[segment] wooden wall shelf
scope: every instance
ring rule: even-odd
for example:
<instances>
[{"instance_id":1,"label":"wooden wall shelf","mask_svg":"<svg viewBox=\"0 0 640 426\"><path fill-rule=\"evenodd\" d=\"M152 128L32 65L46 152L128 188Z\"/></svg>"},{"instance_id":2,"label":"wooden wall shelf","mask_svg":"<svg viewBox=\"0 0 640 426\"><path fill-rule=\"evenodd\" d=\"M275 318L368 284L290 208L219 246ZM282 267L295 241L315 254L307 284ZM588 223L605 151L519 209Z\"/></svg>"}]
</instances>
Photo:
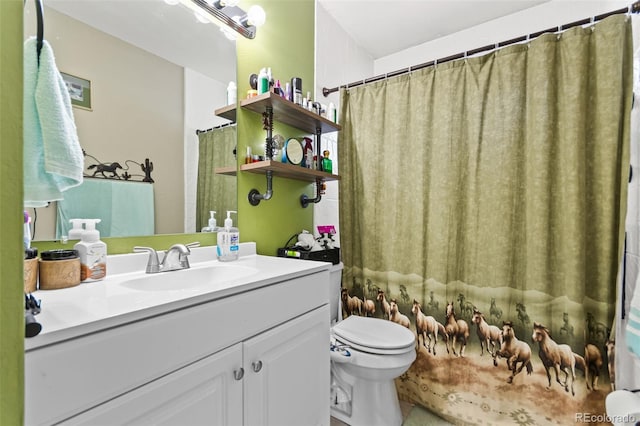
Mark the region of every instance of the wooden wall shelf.
<instances>
[{"instance_id":1,"label":"wooden wall shelf","mask_svg":"<svg viewBox=\"0 0 640 426\"><path fill-rule=\"evenodd\" d=\"M341 130L341 126L311 111L309 111L294 103L272 92L268 92L253 98L243 99L240 103L241 107L260 114L265 112L267 106L273 107L274 120L290 125L306 132L315 134L319 127L323 133L338 131Z\"/></svg>"},{"instance_id":2,"label":"wooden wall shelf","mask_svg":"<svg viewBox=\"0 0 640 426\"><path fill-rule=\"evenodd\" d=\"M236 106L237 105L234 104L216 109L214 112L215 115L229 120L233 122L236 122Z\"/></svg>"},{"instance_id":3,"label":"wooden wall shelf","mask_svg":"<svg viewBox=\"0 0 640 426\"><path fill-rule=\"evenodd\" d=\"M337 180L341 179L339 175L332 174L291 164L268 160L253 163L241 165L239 170L259 174L265 174L268 170L272 171L274 176L278 176L306 181L310 182L314 182L319 179L327 181Z\"/></svg>"},{"instance_id":4,"label":"wooden wall shelf","mask_svg":"<svg viewBox=\"0 0 640 426\"><path fill-rule=\"evenodd\" d=\"M215 168L213 173L218 174L230 176L236 176L237 174L237 167L235 166L226 166L224 167Z\"/></svg>"}]
</instances>

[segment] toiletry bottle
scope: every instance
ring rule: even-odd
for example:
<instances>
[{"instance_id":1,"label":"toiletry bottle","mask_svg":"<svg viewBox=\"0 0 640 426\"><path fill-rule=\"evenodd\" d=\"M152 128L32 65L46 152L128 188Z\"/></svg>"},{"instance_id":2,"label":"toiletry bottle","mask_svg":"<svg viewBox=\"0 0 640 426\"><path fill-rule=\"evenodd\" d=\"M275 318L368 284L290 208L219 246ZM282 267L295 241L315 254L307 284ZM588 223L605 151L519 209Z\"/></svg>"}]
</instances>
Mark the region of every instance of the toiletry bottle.
<instances>
[{"instance_id":1,"label":"toiletry bottle","mask_svg":"<svg viewBox=\"0 0 640 426\"><path fill-rule=\"evenodd\" d=\"M268 92L269 88L269 77L265 68L262 68L259 73L258 76L258 93L259 95Z\"/></svg>"},{"instance_id":2,"label":"toiletry bottle","mask_svg":"<svg viewBox=\"0 0 640 426\"><path fill-rule=\"evenodd\" d=\"M297 77L295 77L291 79L291 87L292 101L298 105L302 105L303 96L302 95L302 79Z\"/></svg>"},{"instance_id":3,"label":"toiletry bottle","mask_svg":"<svg viewBox=\"0 0 640 426\"><path fill-rule=\"evenodd\" d=\"M322 152L324 157L322 160L322 171L326 172L327 173L332 173L332 162L330 158L329 159L329 154L330 154L328 150L326 150Z\"/></svg>"},{"instance_id":4,"label":"toiletry bottle","mask_svg":"<svg viewBox=\"0 0 640 426\"><path fill-rule=\"evenodd\" d=\"M224 227L218 230L217 239L217 257L219 261L230 261L237 260L239 256L239 232L238 228L233 227L233 223L230 214L233 213L238 213L235 211L227 211L227 217L224 221Z\"/></svg>"},{"instance_id":5,"label":"toiletry bottle","mask_svg":"<svg viewBox=\"0 0 640 426\"><path fill-rule=\"evenodd\" d=\"M107 247L105 243L101 241L99 231L95 229L95 225L100 222L100 219L84 219L85 229L81 237L80 241L74 245L74 249L77 250L80 258L80 268L81 266L80 276L82 282L89 282L103 279L106 275L106 267Z\"/></svg>"},{"instance_id":6,"label":"toiletry bottle","mask_svg":"<svg viewBox=\"0 0 640 426\"><path fill-rule=\"evenodd\" d=\"M216 211L210 211L210 217L208 221L209 232L215 232L218 230L216 218L215 217Z\"/></svg>"},{"instance_id":7,"label":"toiletry bottle","mask_svg":"<svg viewBox=\"0 0 640 426\"><path fill-rule=\"evenodd\" d=\"M309 169L313 168L313 147L310 138L305 137L304 140L305 140L304 153L304 162L303 166Z\"/></svg>"},{"instance_id":8,"label":"toiletry bottle","mask_svg":"<svg viewBox=\"0 0 640 426\"><path fill-rule=\"evenodd\" d=\"M267 70L268 86L267 91L270 91L274 85L275 83L272 73L271 67L268 67Z\"/></svg>"},{"instance_id":9,"label":"toiletry bottle","mask_svg":"<svg viewBox=\"0 0 640 426\"><path fill-rule=\"evenodd\" d=\"M335 105L334 106L333 102L330 102L328 107L327 118L332 121L335 122L337 122L337 113Z\"/></svg>"},{"instance_id":10,"label":"toiletry bottle","mask_svg":"<svg viewBox=\"0 0 640 426\"><path fill-rule=\"evenodd\" d=\"M82 226L83 224L83 219L71 219L70 222L72 224L72 228L68 231L68 239L76 240L80 240L83 232L84 232L84 230Z\"/></svg>"},{"instance_id":11,"label":"toiletry bottle","mask_svg":"<svg viewBox=\"0 0 640 426\"><path fill-rule=\"evenodd\" d=\"M24 211L24 217L23 238L23 247L25 251L31 248L31 237L30 224L31 220L29 215L27 211Z\"/></svg>"},{"instance_id":12,"label":"toiletry bottle","mask_svg":"<svg viewBox=\"0 0 640 426\"><path fill-rule=\"evenodd\" d=\"M235 82L231 81L228 86L227 89L227 105L235 105L237 102L237 88Z\"/></svg>"}]
</instances>

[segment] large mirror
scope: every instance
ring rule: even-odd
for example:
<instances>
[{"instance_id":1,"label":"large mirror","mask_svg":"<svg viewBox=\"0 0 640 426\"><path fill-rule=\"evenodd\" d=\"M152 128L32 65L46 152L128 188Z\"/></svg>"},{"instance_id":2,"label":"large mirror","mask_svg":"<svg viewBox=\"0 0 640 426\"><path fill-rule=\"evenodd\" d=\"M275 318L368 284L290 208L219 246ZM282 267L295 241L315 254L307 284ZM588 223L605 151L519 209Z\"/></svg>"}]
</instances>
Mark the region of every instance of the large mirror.
<instances>
[{"instance_id":1,"label":"large mirror","mask_svg":"<svg viewBox=\"0 0 640 426\"><path fill-rule=\"evenodd\" d=\"M85 172L91 175L88 166L97 162L110 164L117 162L130 174L139 173L146 158L152 163L153 195L152 214L154 218L153 233L161 234L199 231L203 225L196 222L197 204L210 200L197 200L199 146L204 134L197 135L197 130L228 132L233 126L218 127L230 123L226 119L215 116L214 111L226 104L228 83L236 80L236 61L235 42L227 39L216 24L199 22L192 11L180 4L172 5L162 0L44 0L44 39L51 44L59 70L70 79L77 78L83 88L88 87L90 97L83 97L83 103L75 102L73 111L81 145L85 153ZM85 204L98 202L106 215L127 217L126 210L131 203L140 201L138 196L116 195L99 190L92 193ZM56 240L56 202L48 207L28 210L35 220L35 240ZM25 39L36 34L37 22L34 1L26 1L24 21ZM217 183L216 190L233 189L233 195L225 197L237 200L235 189L235 176L223 176L233 184ZM140 235L128 229L124 235ZM210 210L208 206L200 206L200 210ZM229 165L236 165L232 157Z\"/></svg>"}]
</instances>

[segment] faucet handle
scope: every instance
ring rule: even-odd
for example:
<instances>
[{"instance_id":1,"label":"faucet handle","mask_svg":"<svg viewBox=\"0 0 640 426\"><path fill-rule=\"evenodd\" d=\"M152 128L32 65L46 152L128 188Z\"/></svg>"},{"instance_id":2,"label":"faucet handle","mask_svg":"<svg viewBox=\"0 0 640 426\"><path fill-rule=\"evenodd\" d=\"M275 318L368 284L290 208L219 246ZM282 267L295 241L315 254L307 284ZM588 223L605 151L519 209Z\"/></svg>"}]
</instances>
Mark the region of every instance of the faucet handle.
<instances>
[{"instance_id":1,"label":"faucet handle","mask_svg":"<svg viewBox=\"0 0 640 426\"><path fill-rule=\"evenodd\" d=\"M200 247L200 242L191 242L184 245L188 248L193 248Z\"/></svg>"},{"instance_id":2,"label":"faucet handle","mask_svg":"<svg viewBox=\"0 0 640 426\"><path fill-rule=\"evenodd\" d=\"M149 257L146 269L146 273L152 273L159 272L160 266L158 257L157 253L155 249L149 247L135 246L133 249L134 252L149 252Z\"/></svg>"}]
</instances>

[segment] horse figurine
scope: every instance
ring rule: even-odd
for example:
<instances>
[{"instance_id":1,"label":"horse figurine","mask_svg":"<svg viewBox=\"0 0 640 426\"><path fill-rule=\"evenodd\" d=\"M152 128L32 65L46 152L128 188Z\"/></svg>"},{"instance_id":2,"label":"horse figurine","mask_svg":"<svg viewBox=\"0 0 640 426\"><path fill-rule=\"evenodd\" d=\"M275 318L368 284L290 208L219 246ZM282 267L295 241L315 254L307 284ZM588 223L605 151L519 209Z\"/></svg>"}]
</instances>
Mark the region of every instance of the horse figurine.
<instances>
[{"instance_id":1,"label":"horse figurine","mask_svg":"<svg viewBox=\"0 0 640 426\"><path fill-rule=\"evenodd\" d=\"M124 169L118 162L114 162L110 164L95 164L88 166L88 170L95 169L94 173L93 173L92 177L95 177L99 173L105 178L119 178L117 173L117 169ZM111 176L109 177L104 173L111 173Z\"/></svg>"},{"instance_id":2,"label":"horse figurine","mask_svg":"<svg viewBox=\"0 0 640 426\"><path fill-rule=\"evenodd\" d=\"M507 380L508 383L512 383L515 376L522 371L525 366L526 366L528 376L532 374L533 369L531 361L531 347L525 342L518 340L514 331L512 322L508 321L509 322L503 322L502 337L503 341L500 349L496 355L501 357L506 358L507 367L511 371L511 375ZM494 357L494 366L497 366L497 361ZM521 363L519 367L517 365L519 361Z\"/></svg>"},{"instance_id":3,"label":"horse figurine","mask_svg":"<svg viewBox=\"0 0 640 426\"><path fill-rule=\"evenodd\" d=\"M445 325L446 334L448 335L448 340L446 341L447 353L449 353L449 346L451 346L454 355L458 356L455 349L456 341L460 339L460 357L464 356L464 352L469 334L469 327L466 321L462 319L456 321L454 310L453 300L447 304L445 315L447 321Z\"/></svg>"},{"instance_id":4,"label":"horse figurine","mask_svg":"<svg viewBox=\"0 0 640 426\"><path fill-rule=\"evenodd\" d=\"M475 309L471 321L477 325L477 332L481 345L481 356L483 355L485 346L486 346L486 351L494 358L497 350L496 343L500 345L502 344L501 330L497 326L488 324L485 319L483 313ZM491 349L488 348L491 344Z\"/></svg>"},{"instance_id":5,"label":"horse figurine","mask_svg":"<svg viewBox=\"0 0 640 426\"><path fill-rule=\"evenodd\" d=\"M544 325L534 322L533 329L532 340L539 342L539 356L545 368L548 380L548 388L551 388L551 375L549 370L552 366L555 370L556 380L568 393L569 389L568 380L571 374L571 393L575 396L574 386L575 378L575 366L576 360L573 352L570 346L565 344L558 344L551 338L548 330ZM565 374L564 384L559 378L559 373L561 369Z\"/></svg>"},{"instance_id":6,"label":"horse figurine","mask_svg":"<svg viewBox=\"0 0 640 426\"><path fill-rule=\"evenodd\" d=\"M434 317L425 315L421 310L421 306L418 301L414 299L413 302L412 313L416 318L415 322L416 326L417 340L416 338L417 348L420 344L420 336L422 336L423 345L426 347L430 354L433 350L433 355L436 356L436 347L438 335L438 324ZM426 341L427 337L429 341L428 345Z\"/></svg>"}]
</instances>

